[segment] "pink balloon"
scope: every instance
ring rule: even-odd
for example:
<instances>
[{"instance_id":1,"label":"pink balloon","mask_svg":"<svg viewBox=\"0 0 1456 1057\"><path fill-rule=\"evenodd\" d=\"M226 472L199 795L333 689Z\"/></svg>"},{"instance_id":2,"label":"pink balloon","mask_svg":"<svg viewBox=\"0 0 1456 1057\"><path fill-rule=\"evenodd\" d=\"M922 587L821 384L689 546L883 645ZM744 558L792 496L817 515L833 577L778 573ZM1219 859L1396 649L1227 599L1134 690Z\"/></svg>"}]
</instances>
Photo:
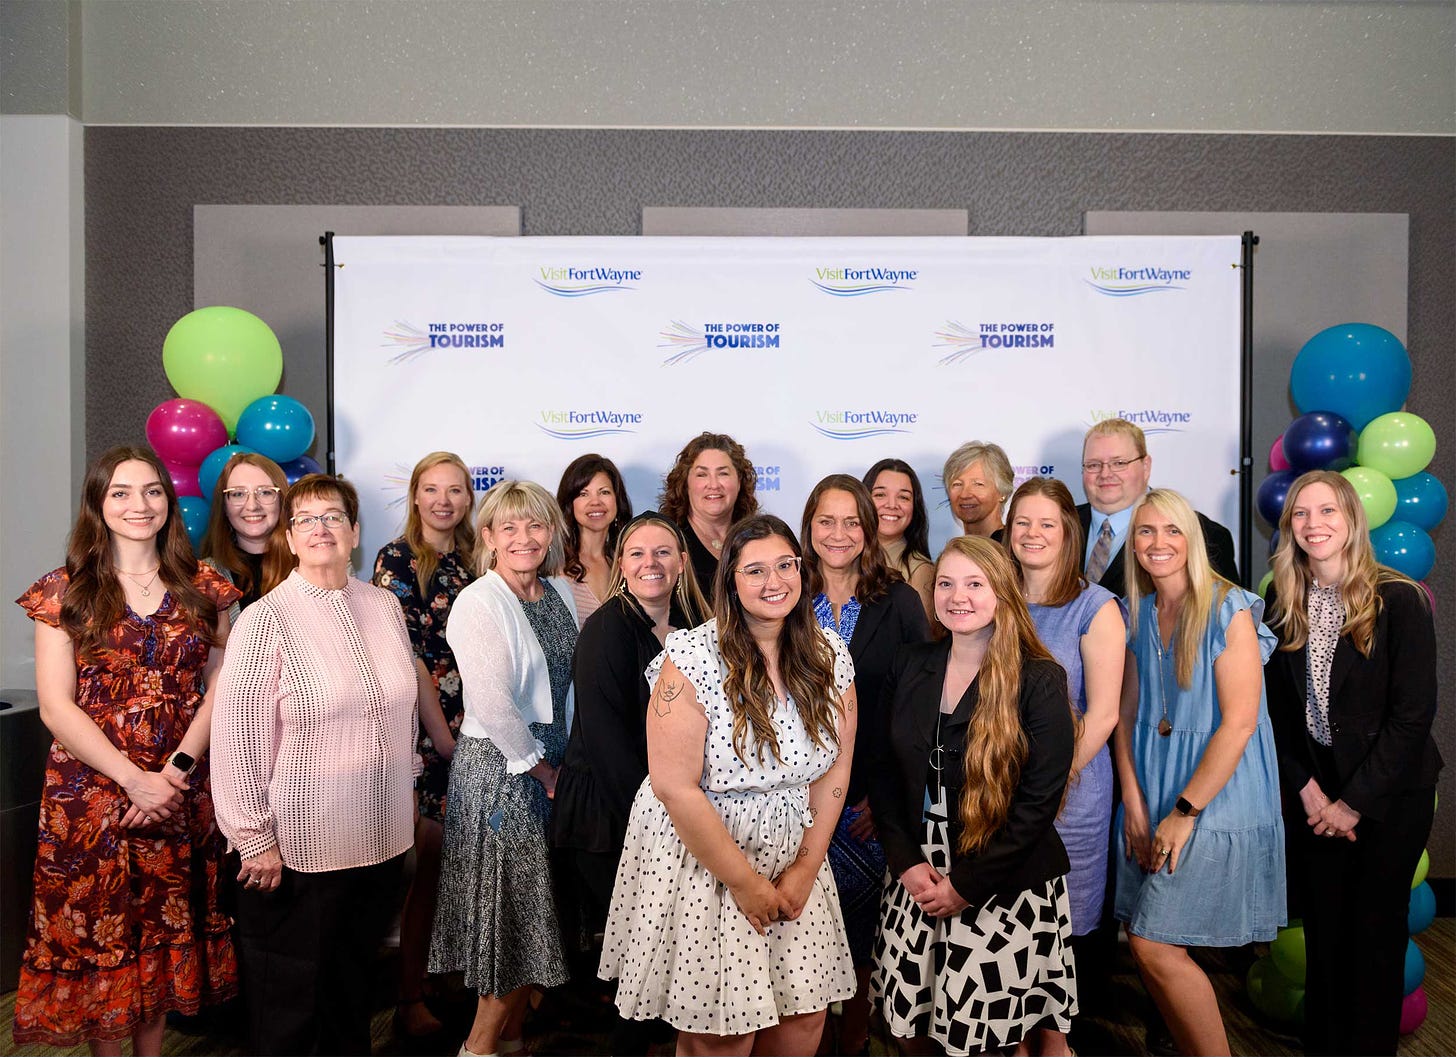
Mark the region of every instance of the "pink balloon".
<instances>
[{"instance_id":1,"label":"pink balloon","mask_svg":"<svg viewBox=\"0 0 1456 1057\"><path fill-rule=\"evenodd\" d=\"M1270 469L1274 471L1290 470L1291 466L1283 451L1283 433L1273 443L1271 447L1268 460Z\"/></svg>"},{"instance_id":2,"label":"pink balloon","mask_svg":"<svg viewBox=\"0 0 1456 1057\"><path fill-rule=\"evenodd\" d=\"M1419 581L1419 585L1423 588L1428 598L1433 614L1435 610L1435 600L1433 590L1426 581Z\"/></svg>"},{"instance_id":3,"label":"pink balloon","mask_svg":"<svg viewBox=\"0 0 1456 1057\"><path fill-rule=\"evenodd\" d=\"M190 466L171 462L164 459L164 463L171 477L176 493L179 497L188 496L203 498L199 482L199 466L194 465Z\"/></svg>"},{"instance_id":4,"label":"pink balloon","mask_svg":"<svg viewBox=\"0 0 1456 1057\"><path fill-rule=\"evenodd\" d=\"M1423 986L1418 986L1415 990L1405 997L1402 1003L1399 1025L1399 1034L1404 1035L1411 1034L1417 1030L1426 1018L1428 1013L1428 1001Z\"/></svg>"},{"instance_id":5,"label":"pink balloon","mask_svg":"<svg viewBox=\"0 0 1456 1057\"><path fill-rule=\"evenodd\" d=\"M227 430L221 419L213 409L198 401L178 397L160 404L148 416L145 429L148 443L167 464L198 467L210 452L226 444L228 439Z\"/></svg>"}]
</instances>

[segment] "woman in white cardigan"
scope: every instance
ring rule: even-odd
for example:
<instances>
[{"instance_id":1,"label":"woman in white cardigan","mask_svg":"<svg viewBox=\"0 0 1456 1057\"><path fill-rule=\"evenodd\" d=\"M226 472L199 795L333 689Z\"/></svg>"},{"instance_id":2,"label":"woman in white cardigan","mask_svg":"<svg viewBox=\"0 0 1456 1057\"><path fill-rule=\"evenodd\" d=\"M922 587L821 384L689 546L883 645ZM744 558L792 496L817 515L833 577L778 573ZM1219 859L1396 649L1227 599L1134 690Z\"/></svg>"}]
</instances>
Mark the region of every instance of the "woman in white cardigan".
<instances>
[{"instance_id":1,"label":"woman in white cardigan","mask_svg":"<svg viewBox=\"0 0 1456 1057\"><path fill-rule=\"evenodd\" d=\"M516 1052L530 986L551 987L567 982L568 972L552 896L547 835L550 805L570 726L573 703L571 676L577 624L571 588L559 575L563 559L561 514L552 496L535 483L506 480L484 493L477 518L481 544L476 553L481 577L458 594L445 633L461 674L465 713L452 764L446 802L440 886L428 968L433 973L461 972L480 996L473 1026L460 1051L461 1055Z\"/></svg>"}]
</instances>

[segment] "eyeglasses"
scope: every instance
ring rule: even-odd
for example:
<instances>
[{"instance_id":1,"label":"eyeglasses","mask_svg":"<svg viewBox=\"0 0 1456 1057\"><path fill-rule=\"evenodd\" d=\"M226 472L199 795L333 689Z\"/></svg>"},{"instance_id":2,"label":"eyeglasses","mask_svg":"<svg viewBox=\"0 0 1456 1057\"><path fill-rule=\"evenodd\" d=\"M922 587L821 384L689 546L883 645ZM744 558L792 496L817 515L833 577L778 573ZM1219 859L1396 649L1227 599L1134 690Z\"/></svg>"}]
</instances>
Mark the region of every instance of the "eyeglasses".
<instances>
[{"instance_id":1,"label":"eyeglasses","mask_svg":"<svg viewBox=\"0 0 1456 1057\"><path fill-rule=\"evenodd\" d=\"M758 563L734 571L741 576L752 586L760 586L768 581L771 573L784 580L795 579L799 576L802 558L797 557L786 557L770 564Z\"/></svg>"},{"instance_id":2,"label":"eyeglasses","mask_svg":"<svg viewBox=\"0 0 1456 1057\"><path fill-rule=\"evenodd\" d=\"M331 512L320 515L301 515L290 518L290 523L295 530L307 533L315 531L318 526L322 525L335 530L345 528L351 524L348 516L341 513Z\"/></svg>"},{"instance_id":3,"label":"eyeglasses","mask_svg":"<svg viewBox=\"0 0 1456 1057\"><path fill-rule=\"evenodd\" d=\"M279 500L282 489L276 486L261 486L250 489L241 487L224 489L223 496L230 505L237 506L244 506L250 496L254 497L261 506L275 506Z\"/></svg>"},{"instance_id":4,"label":"eyeglasses","mask_svg":"<svg viewBox=\"0 0 1456 1057\"><path fill-rule=\"evenodd\" d=\"M1134 463L1142 460L1145 456L1140 456L1132 459L1117 458L1105 461L1099 460L1084 461L1081 465L1084 472L1095 475L1103 472L1104 468L1113 473L1119 475Z\"/></svg>"}]
</instances>

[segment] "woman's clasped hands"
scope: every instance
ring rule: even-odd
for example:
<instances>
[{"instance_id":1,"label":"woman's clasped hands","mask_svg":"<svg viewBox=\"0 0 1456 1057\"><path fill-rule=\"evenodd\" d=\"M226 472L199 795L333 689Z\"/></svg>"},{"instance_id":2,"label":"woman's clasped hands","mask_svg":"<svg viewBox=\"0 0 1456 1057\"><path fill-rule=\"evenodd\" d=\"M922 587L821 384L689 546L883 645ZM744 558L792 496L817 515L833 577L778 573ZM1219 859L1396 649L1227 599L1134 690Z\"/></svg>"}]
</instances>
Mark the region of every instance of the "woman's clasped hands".
<instances>
[{"instance_id":1,"label":"woman's clasped hands","mask_svg":"<svg viewBox=\"0 0 1456 1057\"><path fill-rule=\"evenodd\" d=\"M948 877L943 876L928 863L923 862L911 867L902 874L900 880L921 910L931 917L942 918L956 914L967 908L969 904L952 885Z\"/></svg>"}]
</instances>

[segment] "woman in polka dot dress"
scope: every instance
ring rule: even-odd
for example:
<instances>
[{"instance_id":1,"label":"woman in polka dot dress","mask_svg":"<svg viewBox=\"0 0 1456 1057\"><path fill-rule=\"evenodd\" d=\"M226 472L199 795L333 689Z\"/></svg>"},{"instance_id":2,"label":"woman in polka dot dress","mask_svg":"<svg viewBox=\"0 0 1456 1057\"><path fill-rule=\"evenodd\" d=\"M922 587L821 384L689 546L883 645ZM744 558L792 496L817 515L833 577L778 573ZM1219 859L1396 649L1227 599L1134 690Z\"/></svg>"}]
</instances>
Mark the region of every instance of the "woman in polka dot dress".
<instances>
[{"instance_id":1,"label":"woman in polka dot dress","mask_svg":"<svg viewBox=\"0 0 1456 1057\"><path fill-rule=\"evenodd\" d=\"M826 851L847 789L857 713L849 652L837 635L819 629L800 579L802 550L788 526L773 516L755 516L730 528L719 567L714 619L695 629L674 632L647 673L654 689L647 716L649 775L634 800L607 927L599 975L618 980L617 1007L629 1019L661 1018L679 1029L679 1054L815 1053L828 1004L853 996L856 980Z\"/></svg>"}]
</instances>

